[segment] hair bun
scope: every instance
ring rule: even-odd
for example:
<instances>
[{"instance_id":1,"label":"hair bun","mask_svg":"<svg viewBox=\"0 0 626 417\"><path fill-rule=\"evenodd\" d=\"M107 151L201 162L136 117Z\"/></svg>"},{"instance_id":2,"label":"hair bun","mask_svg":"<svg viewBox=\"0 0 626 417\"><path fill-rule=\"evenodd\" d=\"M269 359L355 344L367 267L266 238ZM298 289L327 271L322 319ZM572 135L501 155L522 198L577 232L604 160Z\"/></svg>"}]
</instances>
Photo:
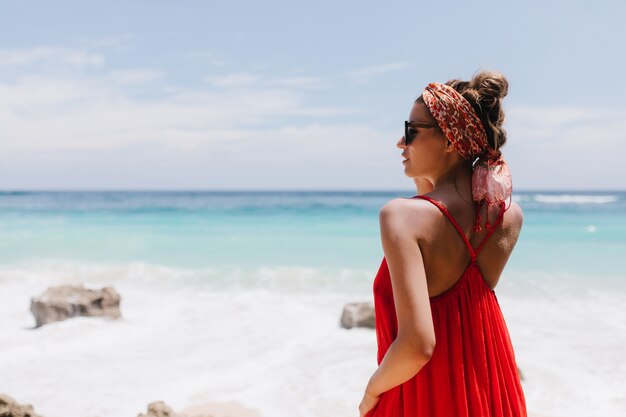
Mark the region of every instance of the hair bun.
<instances>
[{"instance_id":1,"label":"hair bun","mask_svg":"<svg viewBox=\"0 0 626 417\"><path fill-rule=\"evenodd\" d=\"M484 70L475 74L470 81L465 81L457 79L450 80L445 83L452 87L460 93L472 106L481 120L486 132L489 144L492 149L498 150L506 141L506 131L502 127L505 117L502 107L502 100L508 93L508 88L509 84L504 75L496 71Z\"/></svg>"},{"instance_id":2,"label":"hair bun","mask_svg":"<svg viewBox=\"0 0 626 417\"><path fill-rule=\"evenodd\" d=\"M482 98L486 98L488 97L502 100L508 93L508 82L505 77L501 73L494 71L482 71L474 75L473 79L469 83L469 88L475 89Z\"/></svg>"}]
</instances>

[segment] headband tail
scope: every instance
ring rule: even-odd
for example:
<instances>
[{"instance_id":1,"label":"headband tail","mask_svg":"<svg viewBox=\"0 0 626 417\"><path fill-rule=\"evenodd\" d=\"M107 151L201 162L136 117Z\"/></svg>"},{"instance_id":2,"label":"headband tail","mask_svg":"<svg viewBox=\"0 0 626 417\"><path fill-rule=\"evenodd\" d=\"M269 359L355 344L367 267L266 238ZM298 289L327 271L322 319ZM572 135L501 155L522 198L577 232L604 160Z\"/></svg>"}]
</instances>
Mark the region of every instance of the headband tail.
<instances>
[{"instance_id":1,"label":"headband tail","mask_svg":"<svg viewBox=\"0 0 626 417\"><path fill-rule=\"evenodd\" d=\"M477 221L477 225L475 225L475 231L480 231L480 209L485 202L488 207L493 204L501 204L512 196L512 181L508 166L501 155L496 159L479 160L475 166L472 175L472 189L473 201L478 202ZM487 215L487 221L486 228L490 227Z\"/></svg>"}]
</instances>

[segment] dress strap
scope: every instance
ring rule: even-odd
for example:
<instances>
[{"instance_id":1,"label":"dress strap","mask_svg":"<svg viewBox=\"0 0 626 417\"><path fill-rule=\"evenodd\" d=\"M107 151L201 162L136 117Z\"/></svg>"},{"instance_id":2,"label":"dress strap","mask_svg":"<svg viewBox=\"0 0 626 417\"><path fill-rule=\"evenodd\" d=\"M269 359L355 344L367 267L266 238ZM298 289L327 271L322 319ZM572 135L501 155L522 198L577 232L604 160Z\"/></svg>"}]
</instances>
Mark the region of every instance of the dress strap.
<instances>
[{"instance_id":1,"label":"dress strap","mask_svg":"<svg viewBox=\"0 0 626 417\"><path fill-rule=\"evenodd\" d=\"M476 250L476 255L477 257L486 242L493 233L497 227L502 221L505 210L505 204L504 202L500 202L500 211L498 216L496 220L493 225L489 228L488 232L482 240Z\"/></svg>"},{"instance_id":2,"label":"dress strap","mask_svg":"<svg viewBox=\"0 0 626 417\"><path fill-rule=\"evenodd\" d=\"M444 206L439 202L431 198L424 195L418 195L414 197L425 199L430 202L439 208L444 215L449 219L456 229L462 238L466 245L469 251L471 258L472 262L476 261L477 254L472 247L464 232L456 221L450 214L445 206ZM490 231L490 234L493 229L493 227Z\"/></svg>"}]
</instances>

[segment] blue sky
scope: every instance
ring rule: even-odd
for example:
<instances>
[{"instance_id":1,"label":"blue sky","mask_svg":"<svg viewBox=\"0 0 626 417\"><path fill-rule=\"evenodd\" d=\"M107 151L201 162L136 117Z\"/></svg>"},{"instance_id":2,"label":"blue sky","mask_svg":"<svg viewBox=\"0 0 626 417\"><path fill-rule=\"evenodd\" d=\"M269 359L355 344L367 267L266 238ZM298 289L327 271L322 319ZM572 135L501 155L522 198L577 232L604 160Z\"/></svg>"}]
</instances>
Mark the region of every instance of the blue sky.
<instances>
[{"instance_id":1,"label":"blue sky","mask_svg":"<svg viewBox=\"0 0 626 417\"><path fill-rule=\"evenodd\" d=\"M336 1L296 2L262 1L196 2L185 1L29 2L0 0L0 189L412 189L412 182L403 175L400 153L395 147L413 101L428 82L470 77L480 69L501 70L510 81L510 90L505 102L508 142L503 148L516 189L625 189L626 115L624 72L626 65L624 49L626 6L621 2L473 2L404 2Z\"/></svg>"}]
</instances>

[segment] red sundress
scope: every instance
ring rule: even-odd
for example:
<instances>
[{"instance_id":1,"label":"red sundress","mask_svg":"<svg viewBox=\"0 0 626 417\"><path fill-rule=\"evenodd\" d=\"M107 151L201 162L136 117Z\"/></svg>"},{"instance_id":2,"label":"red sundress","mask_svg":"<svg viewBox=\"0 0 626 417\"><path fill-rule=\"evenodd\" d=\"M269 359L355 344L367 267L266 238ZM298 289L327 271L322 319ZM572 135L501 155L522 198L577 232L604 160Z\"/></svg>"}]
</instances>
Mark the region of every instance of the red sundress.
<instances>
[{"instance_id":1,"label":"red sundress","mask_svg":"<svg viewBox=\"0 0 626 417\"><path fill-rule=\"evenodd\" d=\"M366 417L527 417L525 399L508 330L495 293L483 279L476 260L478 254L487 240L502 220L504 212L503 206L496 221L475 251L458 224L441 203L426 196L415 196L429 201L436 205L453 224L463 239L471 256L470 262L457 282L445 292L430 298L436 342L430 361L411 379L383 393L374 408L368 413ZM397 334L397 322L390 275L384 257L373 284L378 351L377 360L379 365Z\"/></svg>"}]
</instances>

